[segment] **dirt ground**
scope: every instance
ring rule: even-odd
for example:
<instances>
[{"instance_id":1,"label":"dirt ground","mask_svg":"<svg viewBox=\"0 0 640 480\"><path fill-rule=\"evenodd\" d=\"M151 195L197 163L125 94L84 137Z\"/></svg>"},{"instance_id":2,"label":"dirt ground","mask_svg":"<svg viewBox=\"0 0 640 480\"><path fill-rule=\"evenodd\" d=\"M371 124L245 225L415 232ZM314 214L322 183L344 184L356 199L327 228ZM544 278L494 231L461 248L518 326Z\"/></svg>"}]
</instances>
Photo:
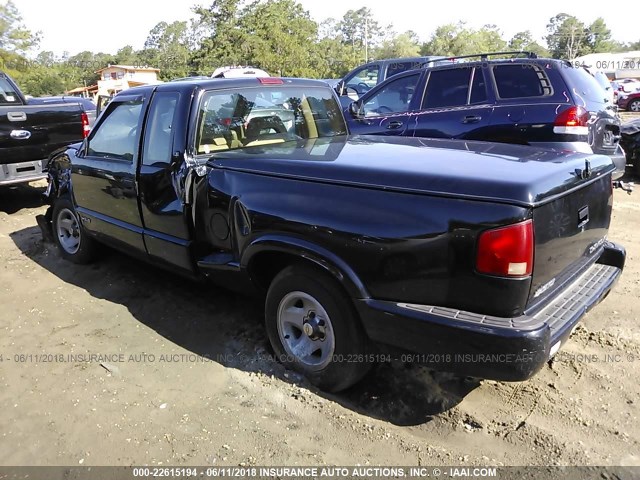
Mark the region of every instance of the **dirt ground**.
<instances>
[{"instance_id":1,"label":"dirt ground","mask_svg":"<svg viewBox=\"0 0 640 480\"><path fill-rule=\"evenodd\" d=\"M262 304L209 285L194 284L110 251L93 266L76 266L62 260L53 246L43 242L34 216L44 211L38 199L42 189L32 185L0 190L0 465L549 465L640 465L640 274L640 189L631 196L617 190L610 238L627 246L627 267L617 287L606 300L589 313L555 360L530 381L515 383L462 379L414 366L393 363L380 365L352 390L336 395L321 393L271 360L262 321Z\"/></svg>"}]
</instances>

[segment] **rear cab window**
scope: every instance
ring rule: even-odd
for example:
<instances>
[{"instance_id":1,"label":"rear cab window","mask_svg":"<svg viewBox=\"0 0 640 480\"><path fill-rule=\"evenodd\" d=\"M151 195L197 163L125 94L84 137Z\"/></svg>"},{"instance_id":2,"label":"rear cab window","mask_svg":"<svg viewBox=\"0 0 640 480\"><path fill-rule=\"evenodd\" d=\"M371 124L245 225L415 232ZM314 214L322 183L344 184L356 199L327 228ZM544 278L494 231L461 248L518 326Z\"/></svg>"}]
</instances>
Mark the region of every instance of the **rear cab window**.
<instances>
[{"instance_id":1,"label":"rear cab window","mask_svg":"<svg viewBox=\"0 0 640 480\"><path fill-rule=\"evenodd\" d=\"M197 155L206 155L216 152L297 141L303 139L309 139L331 137L347 134L347 128L338 103L335 99L330 88L299 86L275 86L205 91L200 103L196 128L195 151Z\"/></svg>"}]
</instances>

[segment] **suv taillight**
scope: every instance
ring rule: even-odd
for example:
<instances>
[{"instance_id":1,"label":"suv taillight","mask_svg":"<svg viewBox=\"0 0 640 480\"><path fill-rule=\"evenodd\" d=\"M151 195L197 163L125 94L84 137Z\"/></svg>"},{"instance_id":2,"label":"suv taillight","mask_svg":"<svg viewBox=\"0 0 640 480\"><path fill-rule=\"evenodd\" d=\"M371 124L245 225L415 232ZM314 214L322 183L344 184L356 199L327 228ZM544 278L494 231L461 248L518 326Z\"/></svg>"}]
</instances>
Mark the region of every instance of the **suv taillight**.
<instances>
[{"instance_id":1,"label":"suv taillight","mask_svg":"<svg viewBox=\"0 0 640 480\"><path fill-rule=\"evenodd\" d=\"M83 138L85 138L89 135L90 129L89 120L87 115L85 111L81 112L81 120L83 132Z\"/></svg>"},{"instance_id":2,"label":"suv taillight","mask_svg":"<svg viewBox=\"0 0 640 480\"><path fill-rule=\"evenodd\" d=\"M588 122L590 117L589 112L582 107L578 106L571 106L558 114L555 119L554 124L554 133L563 134L567 134L588 135Z\"/></svg>"},{"instance_id":3,"label":"suv taillight","mask_svg":"<svg viewBox=\"0 0 640 480\"><path fill-rule=\"evenodd\" d=\"M533 269L534 245L533 220L526 221L511 225L482 232L479 237L476 260L476 270L480 273L498 276L513 277L521 277L531 275Z\"/></svg>"}]
</instances>

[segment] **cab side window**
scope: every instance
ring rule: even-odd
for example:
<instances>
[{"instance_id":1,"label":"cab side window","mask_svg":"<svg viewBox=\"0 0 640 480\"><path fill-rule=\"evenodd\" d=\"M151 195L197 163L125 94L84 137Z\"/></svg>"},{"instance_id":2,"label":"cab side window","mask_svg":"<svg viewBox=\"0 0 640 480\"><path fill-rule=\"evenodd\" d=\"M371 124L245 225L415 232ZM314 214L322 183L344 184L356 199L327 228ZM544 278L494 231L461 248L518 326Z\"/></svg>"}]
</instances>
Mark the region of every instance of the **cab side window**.
<instances>
[{"instance_id":1,"label":"cab side window","mask_svg":"<svg viewBox=\"0 0 640 480\"><path fill-rule=\"evenodd\" d=\"M176 92L159 92L154 95L148 116L145 132L142 163L145 165L151 165L161 163L170 163L173 143L173 135L176 110L180 94Z\"/></svg>"},{"instance_id":2,"label":"cab side window","mask_svg":"<svg viewBox=\"0 0 640 480\"><path fill-rule=\"evenodd\" d=\"M452 68L454 69L435 70L430 73L422 105L423 110L424 109L461 106L466 105L468 97L470 81L473 68ZM481 71L477 72L481 75Z\"/></svg>"},{"instance_id":3,"label":"cab side window","mask_svg":"<svg viewBox=\"0 0 640 480\"><path fill-rule=\"evenodd\" d=\"M367 100L363 105L362 110L365 117L383 115L391 113L403 113L409 110L410 103L416 88L421 73L411 74L391 81L382 89Z\"/></svg>"},{"instance_id":4,"label":"cab side window","mask_svg":"<svg viewBox=\"0 0 640 480\"><path fill-rule=\"evenodd\" d=\"M97 128L92 133L88 141L87 155L109 159L123 160L132 162L136 158L137 150L138 127L142 110L142 100L137 101L117 102L111 104L105 114L106 116Z\"/></svg>"}]
</instances>

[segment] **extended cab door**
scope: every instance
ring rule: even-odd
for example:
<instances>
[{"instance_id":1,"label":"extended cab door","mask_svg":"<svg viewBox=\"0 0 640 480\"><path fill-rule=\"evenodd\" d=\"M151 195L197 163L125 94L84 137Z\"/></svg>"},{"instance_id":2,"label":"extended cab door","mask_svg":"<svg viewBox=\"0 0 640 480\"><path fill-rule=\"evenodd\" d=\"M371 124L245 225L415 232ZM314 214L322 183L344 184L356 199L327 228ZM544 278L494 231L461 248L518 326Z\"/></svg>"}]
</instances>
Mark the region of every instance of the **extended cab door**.
<instances>
[{"instance_id":1,"label":"extended cab door","mask_svg":"<svg viewBox=\"0 0 640 480\"><path fill-rule=\"evenodd\" d=\"M145 254L142 231L142 224L138 207L138 194L136 182L136 165L138 158L142 122L146 101L144 94L117 96L110 103L82 147L72 159L72 188L78 214L84 228L98 235L106 242Z\"/></svg>"},{"instance_id":2,"label":"extended cab door","mask_svg":"<svg viewBox=\"0 0 640 480\"><path fill-rule=\"evenodd\" d=\"M406 134L412 109L416 101L414 93L423 73L418 70L411 73L401 74L385 83L363 97L358 103L359 111L357 116L347 113L350 117L349 122L351 133L356 134L401 135Z\"/></svg>"},{"instance_id":3,"label":"extended cab door","mask_svg":"<svg viewBox=\"0 0 640 480\"><path fill-rule=\"evenodd\" d=\"M493 103L488 95L487 84L482 67L457 66L450 68L430 70L427 77L423 98L415 119L411 124L408 134L419 137L472 139L479 140L485 139L485 135L493 108Z\"/></svg>"},{"instance_id":4,"label":"extended cab door","mask_svg":"<svg viewBox=\"0 0 640 480\"><path fill-rule=\"evenodd\" d=\"M178 183L184 182L185 172L180 171L184 164L189 108L188 92L176 90L163 89L155 92L151 100L144 133L139 175L140 202L144 229L144 238L148 253L157 259L187 271L192 271L193 267L189 249L190 243L190 236L188 216L189 211L179 193Z\"/></svg>"}]
</instances>

